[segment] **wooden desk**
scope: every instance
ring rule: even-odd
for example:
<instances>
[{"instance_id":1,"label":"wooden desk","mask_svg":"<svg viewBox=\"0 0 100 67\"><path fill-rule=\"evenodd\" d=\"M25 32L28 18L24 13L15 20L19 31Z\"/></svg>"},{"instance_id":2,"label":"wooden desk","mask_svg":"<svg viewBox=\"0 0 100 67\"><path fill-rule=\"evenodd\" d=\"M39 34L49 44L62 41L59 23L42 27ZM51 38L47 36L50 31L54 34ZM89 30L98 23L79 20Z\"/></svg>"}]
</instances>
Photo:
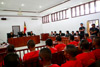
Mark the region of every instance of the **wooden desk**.
<instances>
[{"instance_id":1,"label":"wooden desk","mask_svg":"<svg viewBox=\"0 0 100 67\"><path fill-rule=\"evenodd\" d=\"M34 40L35 44L41 43L40 42L40 36L38 35L34 36L30 36L26 37L12 38L8 38L8 43L9 43L15 46L16 47L26 46L27 45L27 41L31 39Z\"/></svg>"},{"instance_id":2,"label":"wooden desk","mask_svg":"<svg viewBox=\"0 0 100 67\"><path fill-rule=\"evenodd\" d=\"M41 36L41 40L43 40L44 41L48 39L49 33L42 33Z\"/></svg>"},{"instance_id":3,"label":"wooden desk","mask_svg":"<svg viewBox=\"0 0 100 67\"><path fill-rule=\"evenodd\" d=\"M6 52L7 48L6 47L2 48L4 47L1 48L0 46L0 53Z\"/></svg>"}]
</instances>

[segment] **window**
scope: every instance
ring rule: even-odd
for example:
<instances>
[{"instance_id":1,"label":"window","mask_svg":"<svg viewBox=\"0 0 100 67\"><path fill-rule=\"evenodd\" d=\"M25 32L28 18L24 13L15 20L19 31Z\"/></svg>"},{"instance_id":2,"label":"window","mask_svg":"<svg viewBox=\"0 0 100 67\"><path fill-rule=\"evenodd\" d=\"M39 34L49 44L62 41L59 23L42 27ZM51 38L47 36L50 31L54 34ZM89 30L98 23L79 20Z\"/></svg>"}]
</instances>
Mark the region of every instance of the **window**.
<instances>
[{"instance_id":1,"label":"window","mask_svg":"<svg viewBox=\"0 0 100 67\"><path fill-rule=\"evenodd\" d=\"M87 4L89 3L85 4L85 14L89 14L89 4Z\"/></svg>"},{"instance_id":2,"label":"window","mask_svg":"<svg viewBox=\"0 0 100 67\"><path fill-rule=\"evenodd\" d=\"M91 2L90 5L90 13L94 13L95 11L94 2Z\"/></svg>"},{"instance_id":3,"label":"window","mask_svg":"<svg viewBox=\"0 0 100 67\"><path fill-rule=\"evenodd\" d=\"M75 8L72 8L72 17L75 17Z\"/></svg>"},{"instance_id":4,"label":"window","mask_svg":"<svg viewBox=\"0 0 100 67\"><path fill-rule=\"evenodd\" d=\"M79 6L77 6L76 9L76 16L77 16L81 15L79 13Z\"/></svg>"},{"instance_id":5,"label":"window","mask_svg":"<svg viewBox=\"0 0 100 67\"><path fill-rule=\"evenodd\" d=\"M45 23L49 23L49 15L45 15L47 16L43 16L42 19L42 23L44 24Z\"/></svg>"},{"instance_id":6,"label":"window","mask_svg":"<svg viewBox=\"0 0 100 67\"><path fill-rule=\"evenodd\" d=\"M84 15L84 5L81 5L80 7L80 11L81 15Z\"/></svg>"},{"instance_id":7,"label":"window","mask_svg":"<svg viewBox=\"0 0 100 67\"><path fill-rule=\"evenodd\" d=\"M100 0L97 0L96 3L96 12L100 12Z\"/></svg>"}]
</instances>

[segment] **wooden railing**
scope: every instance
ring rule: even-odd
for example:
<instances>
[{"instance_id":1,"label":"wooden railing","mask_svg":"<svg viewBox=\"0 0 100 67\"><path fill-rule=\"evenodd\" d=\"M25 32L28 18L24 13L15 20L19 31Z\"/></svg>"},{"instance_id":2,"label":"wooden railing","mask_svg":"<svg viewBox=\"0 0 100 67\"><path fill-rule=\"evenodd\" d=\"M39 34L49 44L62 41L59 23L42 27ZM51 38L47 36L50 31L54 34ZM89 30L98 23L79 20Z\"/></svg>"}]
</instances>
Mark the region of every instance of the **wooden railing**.
<instances>
[{"instance_id":1,"label":"wooden railing","mask_svg":"<svg viewBox=\"0 0 100 67\"><path fill-rule=\"evenodd\" d=\"M25 54L29 52L31 51L27 48L26 49L16 50L15 53L17 53L22 60L24 55ZM2 52L4 53L0 53L0 62L2 62L4 58L7 54L7 52ZM35 47L36 50L39 50L46 47L44 44L43 46Z\"/></svg>"}]
</instances>

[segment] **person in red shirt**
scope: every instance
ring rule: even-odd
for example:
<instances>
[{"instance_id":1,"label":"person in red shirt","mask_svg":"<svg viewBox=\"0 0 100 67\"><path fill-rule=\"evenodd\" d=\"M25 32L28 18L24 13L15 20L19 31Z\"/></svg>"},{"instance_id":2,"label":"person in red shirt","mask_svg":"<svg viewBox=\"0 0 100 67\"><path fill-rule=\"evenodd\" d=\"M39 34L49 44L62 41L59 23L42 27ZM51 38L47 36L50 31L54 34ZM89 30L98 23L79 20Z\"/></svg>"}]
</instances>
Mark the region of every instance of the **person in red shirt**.
<instances>
[{"instance_id":1,"label":"person in red shirt","mask_svg":"<svg viewBox=\"0 0 100 67\"><path fill-rule=\"evenodd\" d=\"M52 64L51 62L52 56L52 54L49 48L44 48L40 50L39 55L39 60L43 63L43 67L60 67L60 66L56 64Z\"/></svg>"},{"instance_id":2,"label":"person in red shirt","mask_svg":"<svg viewBox=\"0 0 100 67\"><path fill-rule=\"evenodd\" d=\"M51 51L51 53L56 53L57 51L57 49L53 47L53 41L51 39L47 39L46 42L47 49L48 47Z\"/></svg>"},{"instance_id":3,"label":"person in red shirt","mask_svg":"<svg viewBox=\"0 0 100 67\"><path fill-rule=\"evenodd\" d=\"M89 38L89 34L87 32L85 35L84 33L84 38L90 43L92 43L92 39Z\"/></svg>"},{"instance_id":4,"label":"person in red shirt","mask_svg":"<svg viewBox=\"0 0 100 67\"><path fill-rule=\"evenodd\" d=\"M65 50L63 49L67 46L65 44L61 42L62 40L61 36L57 36L56 39L58 44L54 47L58 50L56 51L60 51Z\"/></svg>"},{"instance_id":5,"label":"person in red shirt","mask_svg":"<svg viewBox=\"0 0 100 67\"><path fill-rule=\"evenodd\" d=\"M67 60L66 63L62 64L61 67L83 67L81 61L78 60L74 57L77 55L77 48L73 45L67 45L64 51L64 54Z\"/></svg>"},{"instance_id":6,"label":"person in red shirt","mask_svg":"<svg viewBox=\"0 0 100 67\"><path fill-rule=\"evenodd\" d=\"M71 38L70 36L70 43L69 41L68 45L71 44L76 46L77 47L78 47L79 41L80 40L75 39L77 40L73 40L72 36Z\"/></svg>"},{"instance_id":7,"label":"person in red shirt","mask_svg":"<svg viewBox=\"0 0 100 67\"><path fill-rule=\"evenodd\" d=\"M92 51L94 54L96 58L96 60L100 59L100 37L96 37L93 41L93 45L94 45L96 49Z\"/></svg>"},{"instance_id":8,"label":"person in red shirt","mask_svg":"<svg viewBox=\"0 0 100 67\"><path fill-rule=\"evenodd\" d=\"M33 40L29 40L27 44L27 45L29 49L31 51L23 56L23 61L25 61L35 57L38 57L39 55L39 51L35 51L35 44Z\"/></svg>"},{"instance_id":9,"label":"person in red shirt","mask_svg":"<svg viewBox=\"0 0 100 67\"><path fill-rule=\"evenodd\" d=\"M79 54L76 56L77 60L80 60L82 63L83 67L87 67L93 63L95 62L95 57L93 53L89 51L89 43L86 39L82 39L80 42L80 48L81 48L83 53Z\"/></svg>"}]
</instances>

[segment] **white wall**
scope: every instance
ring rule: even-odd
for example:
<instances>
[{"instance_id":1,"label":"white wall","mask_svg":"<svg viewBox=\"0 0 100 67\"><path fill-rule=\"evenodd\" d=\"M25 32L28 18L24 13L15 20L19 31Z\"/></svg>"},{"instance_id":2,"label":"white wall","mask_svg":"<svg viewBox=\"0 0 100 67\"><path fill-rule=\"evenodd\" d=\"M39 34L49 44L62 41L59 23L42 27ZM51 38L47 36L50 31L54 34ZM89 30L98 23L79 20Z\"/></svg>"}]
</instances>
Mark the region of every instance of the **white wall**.
<instances>
[{"instance_id":1,"label":"white wall","mask_svg":"<svg viewBox=\"0 0 100 67\"><path fill-rule=\"evenodd\" d=\"M55 31L59 32L59 30L62 30L63 33L67 32L65 31L68 30L71 32L71 31L75 31L79 30L80 24L81 23L83 23L86 28L87 26L87 22L88 20L99 19L100 21L100 13L97 13L83 16L72 18L71 17L71 13L68 13L70 17L69 18L69 19L59 21L53 22L50 21L50 23L43 24L43 32L46 33L50 33L51 31ZM72 7L81 4L79 3L84 3L88 1L92 1L90 0L82 0L74 1L76 0L72 0L68 2L53 8L45 11L41 13L42 16L53 13L58 11ZM87 27L85 31L87 32Z\"/></svg>"},{"instance_id":2,"label":"white wall","mask_svg":"<svg viewBox=\"0 0 100 67\"><path fill-rule=\"evenodd\" d=\"M1 19L0 22L0 43L4 41L7 42L7 33L11 32L12 30L12 26L14 26L19 25L20 27L21 32L23 29L24 31L24 21L26 23L27 31L25 32L32 31L36 34L39 35L41 35L39 34L43 31L41 31L42 25L41 18L40 18L37 20L32 20L32 18L30 17L5 17L8 19L3 21ZM1 18L1 17L0 16L0 18Z\"/></svg>"},{"instance_id":3,"label":"white wall","mask_svg":"<svg viewBox=\"0 0 100 67\"><path fill-rule=\"evenodd\" d=\"M99 19L100 21L100 13L95 13L97 14L94 14L83 16L78 17L74 18L70 18L68 19L55 22L51 22L49 23L43 24L43 32L46 33L50 33L51 31L55 31L59 32L59 30L62 30L63 33L65 33L67 29L68 30L71 32L71 31L75 31L79 30L80 24L81 23L83 23L86 28L87 26L87 22L88 20ZM87 32L87 27L85 31ZM100 24L100 23L99 22L99 24Z\"/></svg>"}]
</instances>

